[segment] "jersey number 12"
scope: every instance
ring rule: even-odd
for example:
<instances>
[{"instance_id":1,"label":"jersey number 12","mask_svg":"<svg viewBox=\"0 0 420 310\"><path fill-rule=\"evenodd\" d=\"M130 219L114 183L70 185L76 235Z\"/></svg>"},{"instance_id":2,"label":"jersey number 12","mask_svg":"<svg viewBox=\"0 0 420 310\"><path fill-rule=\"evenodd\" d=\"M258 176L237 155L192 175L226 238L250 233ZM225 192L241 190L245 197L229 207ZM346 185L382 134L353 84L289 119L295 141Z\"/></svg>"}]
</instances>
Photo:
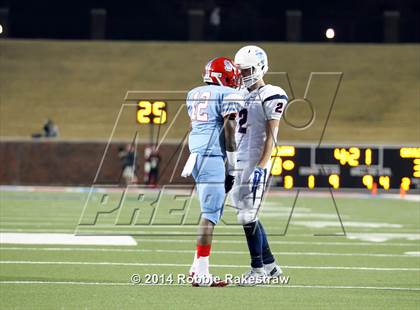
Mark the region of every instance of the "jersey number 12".
<instances>
[{"instance_id":1,"label":"jersey number 12","mask_svg":"<svg viewBox=\"0 0 420 310\"><path fill-rule=\"evenodd\" d=\"M205 92L201 94L201 96L198 92L194 94L193 99L192 109L191 116L191 120L195 121L200 121L207 122L208 120L208 115L207 111L208 105L208 101L210 97L210 92Z\"/></svg>"}]
</instances>

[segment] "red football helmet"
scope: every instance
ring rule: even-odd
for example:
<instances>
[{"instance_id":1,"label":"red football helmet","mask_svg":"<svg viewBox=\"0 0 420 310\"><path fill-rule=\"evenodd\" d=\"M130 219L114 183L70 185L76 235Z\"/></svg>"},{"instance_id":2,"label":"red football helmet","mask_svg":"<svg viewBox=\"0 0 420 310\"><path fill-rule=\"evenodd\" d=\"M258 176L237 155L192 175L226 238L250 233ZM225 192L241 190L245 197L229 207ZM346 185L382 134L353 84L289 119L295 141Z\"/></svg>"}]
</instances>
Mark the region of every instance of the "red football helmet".
<instances>
[{"instance_id":1,"label":"red football helmet","mask_svg":"<svg viewBox=\"0 0 420 310\"><path fill-rule=\"evenodd\" d=\"M240 71L233 62L230 58L220 57L209 61L205 67L203 74L203 80L205 83L209 83L231 87L236 88L240 87L241 82L240 77Z\"/></svg>"}]
</instances>

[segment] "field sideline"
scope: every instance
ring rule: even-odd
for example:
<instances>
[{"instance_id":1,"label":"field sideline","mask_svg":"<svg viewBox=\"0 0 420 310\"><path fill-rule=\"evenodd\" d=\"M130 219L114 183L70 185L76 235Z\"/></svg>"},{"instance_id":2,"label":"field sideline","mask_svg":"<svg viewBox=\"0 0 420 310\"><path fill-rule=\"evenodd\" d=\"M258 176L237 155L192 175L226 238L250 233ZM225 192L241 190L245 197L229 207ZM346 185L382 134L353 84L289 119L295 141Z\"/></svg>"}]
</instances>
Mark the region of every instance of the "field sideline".
<instances>
[{"instance_id":1,"label":"field sideline","mask_svg":"<svg viewBox=\"0 0 420 310\"><path fill-rule=\"evenodd\" d=\"M188 284L144 283L147 274L184 275L188 270L194 250L195 225L137 225L115 227L112 214L101 217L98 225L93 227L77 227L87 196L86 192L47 191L40 189L34 192L14 191L2 188L0 192L0 309L76 309L133 308L184 309L196 306L202 309L219 308L221 299L226 308L239 309L254 307L312 309L316 308L345 309L363 308L374 309L418 309L420 301L420 207L418 199L404 200L391 196L337 195L336 200L347 236L332 236L343 232L329 198L321 195L305 195L298 200L285 236L281 236L287 224L293 195L275 195L268 197L261 219L270 233L271 247L289 280L289 284L274 284L248 288L233 286L225 288L192 288ZM211 259L211 271L222 277L226 274L240 275L247 270L249 261L245 241L239 226L224 224L217 228ZM79 234L104 234L117 236L126 233L132 234L136 245L107 245L55 244L52 238L74 235L76 227ZM30 239L22 234L45 233L53 244L30 244ZM187 220L187 224L197 216L198 202L194 202ZM130 279L134 273L143 277L142 284L133 284ZM226 210L225 215L228 224L235 217L231 210ZM23 243L9 241L10 237L23 236ZM170 197L163 197L163 205L171 207ZM128 204L139 203L129 199ZM329 236L313 236L318 234L329 234Z\"/></svg>"}]
</instances>

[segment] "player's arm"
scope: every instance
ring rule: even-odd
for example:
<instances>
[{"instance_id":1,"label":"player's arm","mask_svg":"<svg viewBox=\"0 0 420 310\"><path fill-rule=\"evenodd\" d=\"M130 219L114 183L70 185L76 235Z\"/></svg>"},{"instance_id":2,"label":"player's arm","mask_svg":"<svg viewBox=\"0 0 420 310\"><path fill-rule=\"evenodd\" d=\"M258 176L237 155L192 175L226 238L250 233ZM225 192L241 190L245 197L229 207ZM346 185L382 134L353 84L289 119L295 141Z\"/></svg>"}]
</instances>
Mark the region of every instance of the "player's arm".
<instances>
[{"instance_id":1,"label":"player's arm","mask_svg":"<svg viewBox=\"0 0 420 310\"><path fill-rule=\"evenodd\" d=\"M271 157L272 150L277 138L277 134L280 120L287 102L287 96L284 94L273 94L267 98L262 102L265 115L266 119L266 137L263 149L263 151L252 176L252 190L255 203L256 192L262 177L268 173L265 168L269 161Z\"/></svg>"},{"instance_id":2,"label":"player's arm","mask_svg":"<svg viewBox=\"0 0 420 310\"><path fill-rule=\"evenodd\" d=\"M257 168L261 168L264 169L271 158L272 150L274 146L277 139L278 128L279 126L280 120L287 104L288 99L286 93L276 93L264 99L263 106L266 119L266 138L263 151L259 161L257 164Z\"/></svg>"},{"instance_id":3,"label":"player's arm","mask_svg":"<svg viewBox=\"0 0 420 310\"><path fill-rule=\"evenodd\" d=\"M236 116L235 114L231 114L224 117L224 131L225 143L226 151L229 152L236 152L235 130L236 128L236 119L235 121Z\"/></svg>"},{"instance_id":4,"label":"player's arm","mask_svg":"<svg viewBox=\"0 0 420 310\"><path fill-rule=\"evenodd\" d=\"M225 180L225 192L228 193L233 186L234 180L234 173L236 161L236 144L235 140L236 118L236 114L239 112L240 106L243 100L242 96L236 93L232 93L224 97L222 106L222 110L224 121L224 133L225 143L227 162L227 172Z\"/></svg>"},{"instance_id":5,"label":"player's arm","mask_svg":"<svg viewBox=\"0 0 420 310\"><path fill-rule=\"evenodd\" d=\"M240 106L244 98L239 94L235 92L227 95L223 98L222 107L222 113L224 120L224 125L225 145L227 157L228 167L228 174L233 175L233 172L236 161L236 145L235 138L236 120L236 116L240 109Z\"/></svg>"},{"instance_id":6,"label":"player's arm","mask_svg":"<svg viewBox=\"0 0 420 310\"><path fill-rule=\"evenodd\" d=\"M225 192L228 193L232 189L234 181L234 172L236 160L236 143L235 139L236 119L235 121L236 114L229 114L224 117L224 130L225 144L227 159L227 173L225 179Z\"/></svg>"},{"instance_id":7,"label":"player's arm","mask_svg":"<svg viewBox=\"0 0 420 310\"><path fill-rule=\"evenodd\" d=\"M274 145L278 130L280 119L271 119L273 120L268 120L266 123L266 138L262 154L258 163L257 162L257 167L262 168L266 167L266 166L269 161L271 157L272 151Z\"/></svg>"},{"instance_id":8,"label":"player's arm","mask_svg":"<svg viewBox=\"0 0 420 310\"><path fill-rule=\"evenodd\" d=\"M229 114L224 117L224 132L225 144L227 160L227 174L233 176L236 162L236 145L235 136L236 122L235 117L236 119L236 114Z\"/></svg>"}]
</instances>

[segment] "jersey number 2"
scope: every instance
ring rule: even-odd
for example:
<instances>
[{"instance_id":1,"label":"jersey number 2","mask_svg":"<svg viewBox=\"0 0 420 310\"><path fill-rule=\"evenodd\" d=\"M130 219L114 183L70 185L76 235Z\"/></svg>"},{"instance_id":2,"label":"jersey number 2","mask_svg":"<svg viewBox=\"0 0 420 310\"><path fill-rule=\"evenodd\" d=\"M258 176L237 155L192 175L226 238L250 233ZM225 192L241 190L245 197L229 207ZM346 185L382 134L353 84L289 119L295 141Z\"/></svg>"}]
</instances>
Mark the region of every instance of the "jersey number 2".
<instances>
[{"instance_id":1,"label":"jersey number 2","mask_svg":"<svg viewBox=\"0 0 420 310\"><path fill-rule=\"evenodd\" d=\"M247 122L248 113L247 109L244 109L239 112L239 127L238 132L243 134L247 134L246 133L247 127L246 129L245 125Z\"/></svg>"},{"instance_id":2,"label":"jersey number 2","mask_svg":"<svg viewBox=\"0 0 420 310\"><path fill-rule=\"evenodd\" d=\"M280 113L282 113L283 104L282 102L278 102L276 108L275 107L275 112Z\"/></svg>"}]
</instances>

